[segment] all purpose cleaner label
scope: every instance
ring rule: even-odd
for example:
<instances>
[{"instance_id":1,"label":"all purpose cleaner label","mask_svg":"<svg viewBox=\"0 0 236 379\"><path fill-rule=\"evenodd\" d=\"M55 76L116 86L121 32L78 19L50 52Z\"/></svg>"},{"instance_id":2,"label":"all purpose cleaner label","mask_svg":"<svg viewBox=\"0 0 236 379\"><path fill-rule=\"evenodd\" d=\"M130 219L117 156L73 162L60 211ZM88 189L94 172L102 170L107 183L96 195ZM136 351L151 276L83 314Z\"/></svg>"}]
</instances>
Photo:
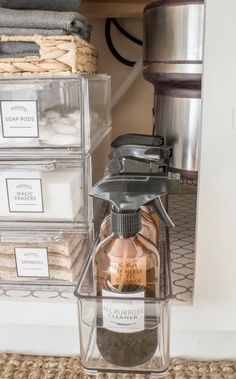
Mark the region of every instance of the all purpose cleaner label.
<instances>
[{"instance_id":1,"label":"all purpose cleaner label","mask_svg":"<svg viewBox=\"0 0 236 379\"><path fill-rule=\"evenodd\" d=\"M38 138L39 136L38 126L37 111L37 101L1 101L1 114L2 130L2 134L3 138Z\"/></svg>"},{"instance_id":2,"label":"all purpose cleaner label","mask_svg":"<svg viewBox=\"0 0 236 379\"><path fill-rule=\"evenodd\" d=\"M117 332L129 333L136 332L144 330L144 300L142 300L145 294L144 291L135 292L127 293L115 293L115 292L103 289L102 294L103 297L112 297L112 299L103 299L102 302L103 327L109 330Z\"/></svg>"}]
</instances>

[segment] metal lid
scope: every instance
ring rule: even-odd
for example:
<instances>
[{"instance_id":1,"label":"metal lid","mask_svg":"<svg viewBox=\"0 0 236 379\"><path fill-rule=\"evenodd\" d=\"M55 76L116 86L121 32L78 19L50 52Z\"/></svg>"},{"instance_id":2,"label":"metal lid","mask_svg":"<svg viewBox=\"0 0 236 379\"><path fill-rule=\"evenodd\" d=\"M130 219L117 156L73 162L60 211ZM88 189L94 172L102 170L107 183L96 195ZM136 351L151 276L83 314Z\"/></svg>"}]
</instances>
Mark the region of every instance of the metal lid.
<instances>
[{"instance_id":1,"label":"metal lid","mask_svg":"<svg viewBox=\"0 0 236 379\"><path fill-rule=\"evenodd\" d=\"M184 5L204 5L204 0L157 0L149 3L145 6L144 11L145 12L149 10L161 7L179 6Z\"/></svg>"}]
</instances>

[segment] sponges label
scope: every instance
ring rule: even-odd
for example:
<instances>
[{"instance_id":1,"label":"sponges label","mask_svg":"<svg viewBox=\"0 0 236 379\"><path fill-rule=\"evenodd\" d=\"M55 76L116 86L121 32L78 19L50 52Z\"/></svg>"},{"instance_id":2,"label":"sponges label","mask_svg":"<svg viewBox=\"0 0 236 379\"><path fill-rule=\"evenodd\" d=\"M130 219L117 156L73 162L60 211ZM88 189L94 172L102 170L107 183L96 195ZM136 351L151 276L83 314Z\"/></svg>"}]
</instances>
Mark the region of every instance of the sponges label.
<instances>
[{"instance_id":1,"label":"sponges label","mask_svg":"<svg viewBox=\"0 0 236 379\"><path fill-rule=\"evenodd\" d=\"M48 254L47 248L28 248L22 247L24 248L15 248L15 254L17 273L18 277L49 277Z\"/></svg>"}]
</instances>

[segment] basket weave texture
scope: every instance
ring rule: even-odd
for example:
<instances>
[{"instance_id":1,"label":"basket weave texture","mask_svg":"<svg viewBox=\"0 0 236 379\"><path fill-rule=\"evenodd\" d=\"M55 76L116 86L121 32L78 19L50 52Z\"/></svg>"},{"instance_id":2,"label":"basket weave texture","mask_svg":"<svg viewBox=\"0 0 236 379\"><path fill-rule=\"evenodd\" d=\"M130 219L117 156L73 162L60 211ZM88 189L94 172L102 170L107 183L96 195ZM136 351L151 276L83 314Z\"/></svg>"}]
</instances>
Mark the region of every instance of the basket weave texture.
<instances>
[{"instance_id":1,"label":"basket weave texture","mask_svg":"<svg viewBox=\"0 0 236 379\"><path fill-rule=\"evenodd\" d=\"M64 357L26 356L14 354L4 354L0 354L0 379L91 379L95 378L100 379L151 379L155 376L133 375L105 374L97 374L97 376L91 376L84 373L80 363L80 357L62 358ZM162 379L236 379L236 361L199 361L172 359L170 365L170 370Z\"/></svg>"},{"instance_id":2,"label":"basket weave texture","mask_svg":"<svg viewBox=\"0 0 236 379\"><path fill-rule=\"evenodd\" d=\"M29 36L10 36L0 35L0 42L35 42L39 47L39 56L27 56L22 58L16 57L4 57L0 58L0 76L7 76L11 75L16 76L64 74L78 73L87 74L93 74L97 72L98 52L93 46L78 36L43 36L39 35Z\"/></svg>"}]
</instances>

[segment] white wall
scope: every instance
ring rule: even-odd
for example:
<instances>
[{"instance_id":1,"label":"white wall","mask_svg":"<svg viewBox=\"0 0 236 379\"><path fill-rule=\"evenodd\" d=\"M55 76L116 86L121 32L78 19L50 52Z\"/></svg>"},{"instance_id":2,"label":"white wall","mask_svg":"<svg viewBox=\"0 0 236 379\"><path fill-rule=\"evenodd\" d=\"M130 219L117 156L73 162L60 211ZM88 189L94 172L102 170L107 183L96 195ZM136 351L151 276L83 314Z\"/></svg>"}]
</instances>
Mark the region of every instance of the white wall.
<instances>
[{"instance_id":1,"label":"white wall","mask_svg":"<svg viewBox=\"0 0 236 379\"><path fill-rule=\"evenodd\" d=\"M236 46L235 42L236 28L235 16L236 12L236 0L227 0L227 5L220 0L206 0L206 17L204 63L202 136L198 207L197 234L196 265L194 307L174 308L172 322L173 328L172 353L176 356L182 356L186 355L196 358L236 358L236 248L235 244L236 226L236 97L235 89L236 79Z\"/></svg>"},{"instance_id":2,"label":"white wall","mask_svg":"<svg viewBox=\"0 0 236 379\"><path fill-rule=\"evenodd\" d=\"M152 118L153 96L153 86L143 79L142 72L137 79L127 92L118 105L114 108L112 116L113 118L113 137L129 132L148 133L152 133ZM104 30L105 20L91 20L91 24L93 25L92 42L99 50L99 72L108 74L112 76L112 94L114 94L124 80L133 69L122 64L114 58L107 46L105 39L105 32ZM122 56L130 60L135 61L142 55L142 47L131 42L123 36L112 26L112 38L115 46ZM119 20L126 30L138 38L142 39L143 23L141 19L125 19Z\"/></svg>"},{"instance_id":3,"label":"white wall","mask_svg":"<svg viewBox=\"0 0 236 379\"><path fill-rule=\"evenodd\" d=\"M206 0L206 24L204 65L203 100L202 144L200 174L198 213L198 223L196 265L195 303L216 306L231 308L236 311L236 246L235 242L236 226L236 99L235 87L236 83L236 45L235 41L236 29L235 15L236 11L236 0L228 0L224 6L221 0ZM230 313L229 319L234 316Z\"/></svg>"}]
</instances>

